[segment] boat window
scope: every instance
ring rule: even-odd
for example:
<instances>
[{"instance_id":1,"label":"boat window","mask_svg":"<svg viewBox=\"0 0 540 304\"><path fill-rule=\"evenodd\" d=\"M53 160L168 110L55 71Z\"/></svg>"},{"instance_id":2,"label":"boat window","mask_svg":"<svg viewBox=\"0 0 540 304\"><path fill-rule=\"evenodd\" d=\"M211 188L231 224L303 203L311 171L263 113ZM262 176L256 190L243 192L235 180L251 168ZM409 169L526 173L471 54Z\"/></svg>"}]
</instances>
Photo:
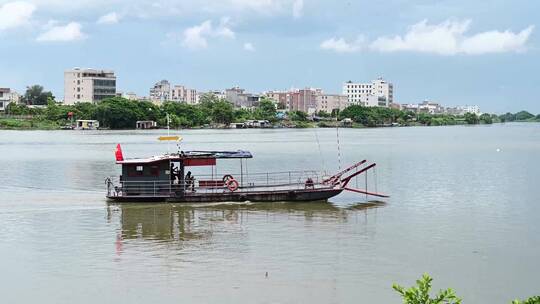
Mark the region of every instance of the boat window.
<instances>
[{"instance_id":1,"label":"boat window","mask_svg":"<svg viewBox=\"0 0 540 304\"><path fill-rule=\"evenodd\" d=\"M143 171L143 166L136 166L136 171Z\"/></svg>"}]
</instances>

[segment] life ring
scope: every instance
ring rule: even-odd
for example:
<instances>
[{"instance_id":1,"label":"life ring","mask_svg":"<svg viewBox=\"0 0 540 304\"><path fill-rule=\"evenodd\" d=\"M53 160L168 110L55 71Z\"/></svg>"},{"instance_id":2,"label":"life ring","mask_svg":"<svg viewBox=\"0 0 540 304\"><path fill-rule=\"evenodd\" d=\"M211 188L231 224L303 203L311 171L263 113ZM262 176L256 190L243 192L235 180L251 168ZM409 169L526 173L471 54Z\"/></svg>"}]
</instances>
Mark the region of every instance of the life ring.
<instances>
[{"instance_id":1,"label":"life ring","mask_svg":"<svg viewBox=\"0 0 540 304\"><path fill-rule=\"evenodd\" d=\"M227 188L232 192L236 191L238 189L239 185L239 184L234 178L230 178L226 183Z\"/></svg>"},{"instance_id":2,"label":"life ring","mask_svg":"<svg viewBox=\"0 0 540 304\"><path fill-rule=\"evenodd\" d=\"M229 180L234 179L232 175L228 174L226 175L224 175L222 180L223 180L224 183L227 184Z\"/></svg>"}]
</instances>

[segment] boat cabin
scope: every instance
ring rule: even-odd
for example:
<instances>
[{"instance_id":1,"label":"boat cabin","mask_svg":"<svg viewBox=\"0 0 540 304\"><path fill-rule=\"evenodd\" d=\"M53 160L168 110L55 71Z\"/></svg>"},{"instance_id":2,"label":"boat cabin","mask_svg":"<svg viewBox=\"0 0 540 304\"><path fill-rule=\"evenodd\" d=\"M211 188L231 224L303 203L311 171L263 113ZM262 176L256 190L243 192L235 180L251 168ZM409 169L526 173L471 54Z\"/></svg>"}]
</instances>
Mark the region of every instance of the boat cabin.
<instances>
[{"instance_id":1,"label":"boat cabin","mask_svg":"<svg viewBox=\"0 0 540 304\"><path fill-rule=\"evenodd\" d=\"M218 159L240 159L241 165L243 159L253 158L250 152L240 150L238 151L192 151L169 154L142 159L117 159L117 164L121 164L122 168L122 173L120 177L120 181L122 185L122 195L133 196L139 195L156 197L163 196L172 196L181 197L187 192L195 192L195 178L191 172L191 167L210 167L209 174L196 176L198 185L197 189L201 188L204 189L223 188L227 180L222 176L218 176L215 168ZM242 177L238 175L238 180L242 182ZM239 186L237 181L236 187Z\"/></svg>"}]
</instances>

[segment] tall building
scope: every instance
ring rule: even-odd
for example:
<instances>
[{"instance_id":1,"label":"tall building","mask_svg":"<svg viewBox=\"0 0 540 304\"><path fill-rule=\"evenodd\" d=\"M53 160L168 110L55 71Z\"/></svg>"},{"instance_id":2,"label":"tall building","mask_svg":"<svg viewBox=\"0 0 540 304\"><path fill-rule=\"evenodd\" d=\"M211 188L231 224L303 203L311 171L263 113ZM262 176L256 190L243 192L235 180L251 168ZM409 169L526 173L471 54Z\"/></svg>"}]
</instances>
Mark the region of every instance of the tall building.
<instances>
[{"instance_id":1,"label":"tall building","mask_svg":"<svg viewBox=\"0 0 540 304\"><path fill-rule=\"evenodd\" d=\"M225 94L226 99L230 102L236 107L241 108L250 108L254 107L259 100L260 96L256 94L247 93L245 90L238 87L234 87L229 89L226 89Z\"/></svg>"},{"instance_id":2,"label":"tall building","mask_svg":"<svg viewBox=\"0 0 540 304\"><path fill-rule=\"evenodd\" d=\"M351 81L344 83L343 88L343 94L347 95L349 104L361 105L371 107L375 106L388 107L393 103L393 84L386 81L380 78L369 83L355 83Z\"/></svg>"},{"instance_id":3,"label":"tall building","mask_svg":"<svg viewBox=\"0 0 540 304\"><path fill-rule=\"evenodd\" d=\"M335 109L339 109L342 110L348 106L348 100L346 95L334 94L325 94L321 88L305 88L303 89L291 89L288 91L269 91L264 93L264 95L278 103L278 107L281 107L288 111L301 111L310 114L320 111L324 111L330 113Z\"/></svg>"},{"instance_id":4,"label":"tall building","mask_svg":"<svg viewBox=\"0 0 540 304\"><path fill-rule=\"evenodd\" d=\"M198 103L198 99L197 90L188 88L182 85L175 85L171 90L170 96L170 100L174 101L183 102L190 104L196 104Z\"/></svg>"},{"instance_id":5,"label":"tall building","mask_svg":"<svg viewBox=\"0 0 540 304\"><path fill-rule=\"evenodd\" d=\"M300 111L310 114L314 114L317 108L317 97L324 93L321 88L305 88L298 90L299 95L298 97L298 101L297 105L293 104L293 108L295 108Z\"/></svg>"},{"instance_id":6,"label":"tall building","mask_svg":"<svg viewBox=\"0 0 540 304\"><path fill-rule=\"evenodd\" d=\"M149 96L151 101L158 104L162 103L162 102L170 100L171 88L170 82L166 80L162 80L154 84L154 86L150 89Z\"/></svg>"},{"instance_id":7,"label":"tall building","mask_svg":"<svg viewBox=\"0 0 540 304\"><path fill-rule=\"evenodd\" d=\"M86 69L74 68L74 69L64 71L64 104L74 104L78 102L97 102L103 99L116 96L116 77L113 71L109 70Z\"/></svg>"},{"instance_id":8,"label":"tall building","mask_svg":"<svg viewBox=\"0 0 540 304\"><path fill-rule=\"evenodd\" d=\"M327 113L332 113L333 110L341 110L345 109L348 105L348 99L347 95L335 94L321 94L316 97L317 112L323 111Z\"/></svg>"},{"instance_id":9,"label":"tall building","mask_svg":"<svg viewBox=\"0 0 540 304\"><path fill-rule=\"evenodd\" d=\"M149 93L150 99L153 103L157 104L161 104L162 102L169 101L184 102L190 104L197 104L199 99L198 95L196 90L188 88L182 85L176 85L172 86L168 80L162 80L154 84Z\"/></svg>"},{"instance_id":10,"label":"tall building","mask_svg":"<svg viewBox=\"0 0 540 304\"><path fill-rule=\"evenodd\" d=\"M5 111L9 104L12 103L17 103L19 99L19 94L13 90L9 88L0 88L0 111Z\"/></svg>"}]
</instances>

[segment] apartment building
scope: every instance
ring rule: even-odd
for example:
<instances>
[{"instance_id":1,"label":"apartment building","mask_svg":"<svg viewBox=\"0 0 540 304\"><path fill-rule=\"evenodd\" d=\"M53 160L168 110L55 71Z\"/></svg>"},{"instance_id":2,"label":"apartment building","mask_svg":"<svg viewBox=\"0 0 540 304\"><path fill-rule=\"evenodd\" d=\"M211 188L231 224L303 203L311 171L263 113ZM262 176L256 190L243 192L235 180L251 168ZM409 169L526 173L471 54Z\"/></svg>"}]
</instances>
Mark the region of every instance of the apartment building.
<instances>
[{"instance_id":1,"label":"apartment building","mask_svg":"<svg viewBox=\"0 0 540 304\"><path fill-rule=\"evenodd\" d=\"M176 85L171 89L170 96L170 100L180 102L184 102L190 104L196 104L198 103L198 99L197 90L188 88L182 85Z\"/></svg>"},{"instance_id":2,"label":"apartment building","mask_svg":"<svg viewBox=\"0 0 540 304\"><path fill-rule=\"evenodd\" d=\"M345 109L348 105L348 96L339 94L321 94L316 96L316 111L318 112L323 111L327 113L331 113L335 110L341 110Z\"/></svg>"},{"instance_id":3,"label":"apartment building","mask_svg":"<svg viewBox=\"0 0 540 304\"><path fill-rule=\"evenodd\" d=\"M13 90L9 88L0 88L0 111L4 112L10 103L17 103L19 100L19 94Z\"/></svg>"},{"instance_id":4,"label":"apartment building","mask_svg":"<svg viewBox=\"0 0 540 304\"><path fill-rule=\"evenodd\" d=\"M347 95L337 94L326 94L321 88L305 88L303 89L291 89L287 91L268 91L263 94L267 97L276 101L279 107L283 108L287 111L302 111L309 114L312 114L319 111L324 111L330 113L335 109L344 110L349 104Z\"/></svg>"},{"instance_id":5,"label":"apartment building","mask_svg":"<svg viewBox=\"0 0 540 304\"><path fill-rule=\"evenodd\" d=\"M234 87L229 89L226 89L225 94L225 98L230 102L236 107L241 108L253 108L260 99L260 96L257 94L248 93L243 89L238 87Z\"/></svg>"},{"instance_id":6,"label":"apartment building","mask_svg":"<svg viewBox=\"0 0 540 304\"><path fill-rule=\"evenodd\" d=\"M394 99L393 84L386 81L381 78L379 78L369 83L357 83L350 81L343 84L343 95L347 95L349 104L354 105L352 104L371 107L375 106L388 107L393 103Z\"/></svg>"},{"instance_id":7,"label":"apartment building","mask_svg":"<svg viewBox=\"0 0 540 304\"><path fill-rule=\"evenodd\" d=\"M170 100L171 90L171 86L168 80L162 80L158 82L154 84L154 85L151 89L150 87L149 95L150 101L157 104L161 104L162 102Z\"/></svg>"},{"instance_id":8,"label":"apartment building","mask_svg":"<svg viewBox=\"0 0 540 304\"><path fill-rule=\"evenodd\" d=\"M74 104L80 102L98 102L103 99L116 96L116 77L113 70L84 69L75 68L64 72L64 104Z\"/></svg>"},{"instance_id":9,"label":"apartment building","mask_svg":"<svg viewBox=\"0 0 540 304\"><path fill-rule=\"evenodd\" d=\"M149 97L152 102L156 104L160 104L166 101L184 102L190 104L197 104L199 100L199 96L196 90L188 88L182 85L171 85L168 80L162 80L154 84L153 88L150 88Z\"/></svg>"}]
</instances>

